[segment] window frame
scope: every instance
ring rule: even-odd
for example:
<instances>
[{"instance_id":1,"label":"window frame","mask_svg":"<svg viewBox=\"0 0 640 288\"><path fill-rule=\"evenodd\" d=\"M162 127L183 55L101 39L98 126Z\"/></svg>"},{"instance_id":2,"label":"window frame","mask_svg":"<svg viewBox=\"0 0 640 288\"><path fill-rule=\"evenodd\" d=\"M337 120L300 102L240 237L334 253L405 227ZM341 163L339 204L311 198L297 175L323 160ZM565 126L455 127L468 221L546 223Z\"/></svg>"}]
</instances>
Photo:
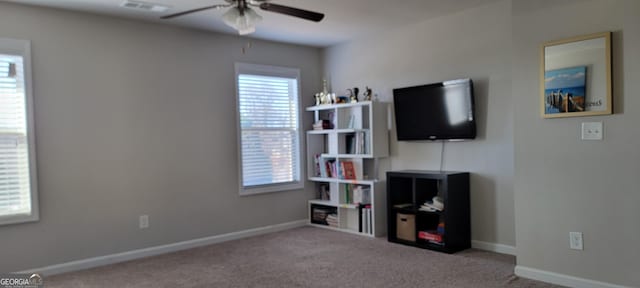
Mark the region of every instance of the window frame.
<instances>
[{"instance_id":1,"label":"window frame","mask_svg":"<svg viewBox=\"0 0 640 288\"><path fill-rule=\"evenodd\" d=\"M35 139L34 110L33 105L32 72L31 43L29 40L25 40L6 38L0 38L0 54L5 54L22 56L23 60L25 103L25 109L27 133L27 138L29 165L30 194L31 208L30 214L19 214L0 216L0 225L14 224L39 221L39 209L38 192Z\"/></svg>"},{"instance_id":2,"label":"window frame","mask_svg":"<svg viewBox=\"0 0 640 288\"><path fill-rule=\"evenodd\" d=\"M243 196L267 193L295 190L304 188L304 166L302 154L303 143L301 109L301 84L300 69L287 67L246 63L235 63L235 75L234 79L236 91L236 114L238 158L238 175L239 195ZM290 182L248 186L246 188L243 184L244 177L243 172L242 145L242 131L240 115L239 74L244 74L266 76L291 78L295 78L297 82L297 105L296 110L297 124L296 128L297 144L294 151L297 155L297 168L298 180Z\"/></svg>"}]
</instances>

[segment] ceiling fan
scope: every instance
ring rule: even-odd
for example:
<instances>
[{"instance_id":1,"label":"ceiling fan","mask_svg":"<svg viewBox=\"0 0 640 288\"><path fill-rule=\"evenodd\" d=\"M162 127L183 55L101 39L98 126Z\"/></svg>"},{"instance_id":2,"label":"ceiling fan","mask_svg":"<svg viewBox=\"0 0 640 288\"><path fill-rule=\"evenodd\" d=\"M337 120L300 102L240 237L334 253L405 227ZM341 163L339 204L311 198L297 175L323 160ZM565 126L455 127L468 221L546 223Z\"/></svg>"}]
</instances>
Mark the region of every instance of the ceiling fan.
<instances>
[{"instance_id":1,"label":"ceiling fan","mask_svg":"<svg viewBox=\"0 0 640 288\"><path fill-rule=\"evenodd\" d=\"M201 11L212 9L219 9L232 7L228 11L223 14L222 18L224 23L236 29L241 36L255 32L255 24L263 19L250 7L257 7L263 10L288 15L316 22L320 21L324 18L324 14L283 5L274 4L267 0L223 0L228 3L208 6L194 9L173 14L162 16L161 19L169 19Z\"/></svg>"}]
</instances>

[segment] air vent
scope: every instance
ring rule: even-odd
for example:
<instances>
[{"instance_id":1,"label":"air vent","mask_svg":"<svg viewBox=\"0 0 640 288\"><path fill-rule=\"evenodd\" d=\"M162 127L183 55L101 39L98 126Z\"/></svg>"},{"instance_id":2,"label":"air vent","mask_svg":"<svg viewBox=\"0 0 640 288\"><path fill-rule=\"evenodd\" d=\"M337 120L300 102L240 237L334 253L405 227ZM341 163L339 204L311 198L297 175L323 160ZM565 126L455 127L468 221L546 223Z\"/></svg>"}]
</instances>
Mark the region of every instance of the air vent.
<instances>
[{"instance_id":1,"label":"air vent","mask_svg":"<svg viewBox=\"0 0 640 288\"><path fill-rule=\"evenodd\" d=\"M120 6L126 8L127 8L146 11L153 12L165 12L169 7L167 6L153 3L128 0L123 2Z\"/></svg>"}]
</instances>

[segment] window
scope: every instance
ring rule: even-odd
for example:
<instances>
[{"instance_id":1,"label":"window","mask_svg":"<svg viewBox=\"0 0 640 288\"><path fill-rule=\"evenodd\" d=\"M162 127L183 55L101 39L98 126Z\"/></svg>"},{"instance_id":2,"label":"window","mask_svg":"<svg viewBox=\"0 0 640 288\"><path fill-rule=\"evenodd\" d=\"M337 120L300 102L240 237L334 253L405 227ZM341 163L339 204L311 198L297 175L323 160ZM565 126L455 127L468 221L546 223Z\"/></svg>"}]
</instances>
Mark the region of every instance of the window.
<instances>
[{"instance_id":1,"label":"window","mask_svg":"<svg viewBox=\"0 0 640 288\"><path fill-rule=\"evenodd\" d=\"M304 187L300 177L301 173L300 154L299 91L299 70L290 68L238 63L236 69L238 114L240 151L240 194L243 195L297 189Z\"/></svg>"},{"instance_id":2,"label":"window","mask_svg":"<svg viewBox=\"0 0 640 288\"><path fill-rule=\"evenodd\" d=\"M0 38L0 224L7 224L38 220L37 191L35 168L35 163L33 127L30 63L30 45L29 41Z\"/></svg>"}]
</instances>

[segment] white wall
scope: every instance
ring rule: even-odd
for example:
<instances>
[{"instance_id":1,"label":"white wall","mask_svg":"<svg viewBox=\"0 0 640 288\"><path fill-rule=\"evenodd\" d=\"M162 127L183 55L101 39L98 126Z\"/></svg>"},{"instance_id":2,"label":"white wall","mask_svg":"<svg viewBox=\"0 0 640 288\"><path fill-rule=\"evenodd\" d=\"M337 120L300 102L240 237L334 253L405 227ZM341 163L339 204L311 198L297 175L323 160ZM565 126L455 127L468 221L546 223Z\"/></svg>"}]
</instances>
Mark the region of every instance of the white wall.
<instances>
[{"instance_id":1,"label":"white wall","mask_svg":"<svg viewBox=\"0 0 640 288\"><path fill-rule=\"evenodd\" d=\"M472 240L515 246L513 190L513 138L511 92L511 8L510 1L501 1L492 4L389 31L382 31L375 36L358 39L325 50L325 72L334 92L343 93L348 88L370 86L382 101L392 102L392 89L460 78L472 78L474 82L478 123L478 138L472 141L447 143L445 147L444 170L471 171ZM402 169L418 169L439 170L441 144L429 142L396 142L395 127L391 134L391 168L395 170Z\"/></svg>"},{"instance_id":2,"label":"white wall","mask_svg":"<svg viewBox=\"0 0 640 288\"><path fill-rule=\"evenodd\" d=\"M640 0L550 1L513 0L513 98L515 114L515 197L517 256L518 266L640 288L640 250L637 246L640 238L640 191L637 180L640 173L639 130L640 116L640 39ZM551 119L541 119L539 109L539 45L543 42L603 31L613 31L614 114L609 116ZM604 125L604 141L580 141L579 126L583 121L602 121ZM569 250L569 231L584 232L584 251Z\"/></svg>"},{"instance_id":3,"label":"white wall","mask_svg":"<svg viewBox=\"0 0 640 288\"><path fill-rule=\"evenodd\" d=\"M78 13L0 3L0 37L32 40L36 132L41 218L38 223L0 226L0 271L15 271L152 246L297 220L306 218L306 201L313 193L309 184L306 192L292 191L245 197L238 197L238 180L234 75L234 62L239 61L301 68L303 96L319 91L321 57L319 49L252 40L253 45L244 56L241 51L247 40L243 38ZM137 219L140 214L150 214L150 229L139 230ZM310 96L302 105L312 104ZM311 121L307 114L306 125Z\"/></svg>"}]
</instances>

